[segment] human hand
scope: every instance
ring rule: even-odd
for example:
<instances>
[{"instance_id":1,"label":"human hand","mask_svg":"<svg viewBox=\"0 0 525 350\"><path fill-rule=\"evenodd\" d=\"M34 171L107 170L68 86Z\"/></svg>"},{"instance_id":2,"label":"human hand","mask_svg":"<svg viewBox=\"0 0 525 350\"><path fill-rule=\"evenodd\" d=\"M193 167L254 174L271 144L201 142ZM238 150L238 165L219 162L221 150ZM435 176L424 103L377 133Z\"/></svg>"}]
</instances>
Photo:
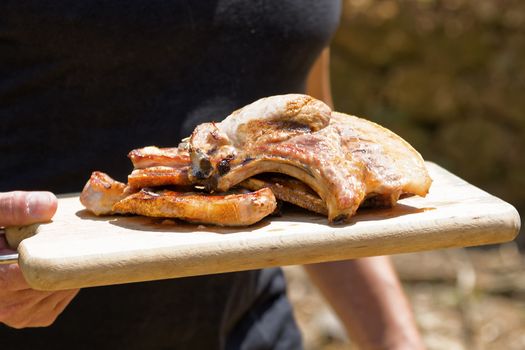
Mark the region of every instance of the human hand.
<instances>
[{"instance_id":1,"label":"human hand","mask_svg":"<svg viewBox=\"0 0 525 350\"><path fill-rule=\"evenodd\" d=\"M79 289L54 292L32 290L25 280L17 264L0 266L0 322L15 328L50 326L78 292ZM39 222L49 221L55 213L57 206L57 198L50 192L28 192L16 191L0 193L0 227L19 226L28 225ZM0 253L4 253L9 249L3 236L0 236Z\"/></svg>"}]
</instances>

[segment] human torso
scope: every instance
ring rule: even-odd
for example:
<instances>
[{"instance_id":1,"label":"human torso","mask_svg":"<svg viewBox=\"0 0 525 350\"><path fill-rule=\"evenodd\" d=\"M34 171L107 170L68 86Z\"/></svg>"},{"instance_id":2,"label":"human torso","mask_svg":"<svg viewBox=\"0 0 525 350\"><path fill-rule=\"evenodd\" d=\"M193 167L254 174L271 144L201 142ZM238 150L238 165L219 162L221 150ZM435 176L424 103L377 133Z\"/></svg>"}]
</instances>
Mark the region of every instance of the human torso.
<instances>
[{"instance_id":1,"label":"human torso","mask_svg":"<svg viewBox=\"0 0 525 350\"><path fill-rule=\"evenodd\" d=\"M126 155L131 149L148 145L174 146L200 122L223 119L232 111L263 96L304 91L306 74L319 53L326 46L338 23L340 1L291 0L285 1L160 1L142 0L101 2L92 0L70 1L0 0L0 151L3 157L0 167L0 191L45 189L60 193L78 192L93 170L102 170L122 181L131 168ZM43 337L52 333L56 339L73 330L92 327L93 336L124 341L121 334L132 334L137 340L124 339L135 345L154 340L167 344L192 344L197 329L213 344L225 344L225 337L253 304L265 294L263 281L270 281L258 271L96 289L82 291L52 328L37 331ZM112 325L121 324L119 333L103 329ZM7 339L13 333L1 328L0 338ZM103 309L97 312L91 305L98 300Z\"/></svg>"}]
</instances>

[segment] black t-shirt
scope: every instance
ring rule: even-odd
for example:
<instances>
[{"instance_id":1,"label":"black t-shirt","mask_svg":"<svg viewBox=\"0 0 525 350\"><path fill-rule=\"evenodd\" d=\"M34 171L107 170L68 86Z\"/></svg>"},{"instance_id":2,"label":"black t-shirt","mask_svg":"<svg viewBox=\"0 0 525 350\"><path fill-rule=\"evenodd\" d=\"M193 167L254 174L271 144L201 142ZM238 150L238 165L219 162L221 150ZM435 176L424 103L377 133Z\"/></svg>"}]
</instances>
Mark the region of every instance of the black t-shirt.
<instances>
[{"instance_id":1,"label":"black t-shirt","mask_svg":"<svg viewBox=\"0 0 525 350\"><path fill-rule=\"evenodd\" d=\"M303 92L307 73L337 27L340 13L340 0L229 0L186 1L178 0L123 0L107 1L83 0L30 0L0 1L0 186L0 190L51 190L57 193L79 192L93 170L101 170L123 182L132 168L125 156L131 149L148 145L174 146L199 123L212 120L219 121L232 111L261 97L284 93ZM155 349L174 348L181 349L254 348L294 348L299 342L284 291L284 280L278 270L264 270L84 289L50 328L17 331L0 326L0 346L23 348L45 345L55 349L70 348Z\"/></svg>"}]
</instances>

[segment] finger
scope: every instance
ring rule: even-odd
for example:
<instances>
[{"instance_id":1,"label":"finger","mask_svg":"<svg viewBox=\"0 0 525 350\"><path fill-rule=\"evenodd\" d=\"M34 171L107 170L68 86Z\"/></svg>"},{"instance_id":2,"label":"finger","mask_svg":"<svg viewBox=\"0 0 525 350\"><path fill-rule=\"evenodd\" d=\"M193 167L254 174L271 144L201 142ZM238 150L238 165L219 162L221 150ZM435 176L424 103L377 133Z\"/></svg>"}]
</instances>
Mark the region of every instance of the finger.
<instances>
[{"instance_id":1,"label":"finger","mask_svg":"<svg viewBox=\"0 0 525 350\"><path fill-rule=\"evenodd\" d=\"M9 264L7 265L0 265L0 290L5 291L19 291L27 289L30 289L30 287L25 280L21 271L17 264Z\"/></svg>"},{"instance_id":2,"label":"finger","mask_svg":"<svg viewBox=\"0 0 525 350\"><path fill-rule=\"evenodd\" d=\"M77 294L79 290L69 290L54 292L38 291L29 289L21 291L2 293L0 301L0 322L14 328L37 327L47 326L53 323L57 317L65 308ZM4 303L5 299L9 302Z\"/></svg>"},{"instance_id":3,"label":"finger","mask_svg":"<svg viewBox=\"0 0 525 350\"><path fill-rule=\"evenodd\" d=\"M2 299L0 302L0 322L4 323L15 328L20 328L24 327L30 322L33 317L34 311L38 309L38 305L52 294L52 292L45 292L28 289L26 290L13 292L13 290L2 294Z\"/></svg>"},{"instance_id":4,"label":"finger","mask_svg":"<svg viewBox=\"0 0 525 350\"><path fill-rule=\"evenodd\" d=\"M31 317L26 322L24 326L27 327L45 327L51 325L67 306L76 295L79 290L68 290L64 291L55 292L43 299L34 306L31 311Z\"/></svg>"},{"instance_id":5,"label":"finger","mask_svg":"<svg viewBox=\"0 0 525 350\"><path fill-rule=\"evenodd\" d=\"M57 207L57 200L54 194L50 192L34 192L15 191L0 193L0 225L5 227L27 225L39 222L45 222L50 220L56 211Z\"/></svg>"}]
</instances>

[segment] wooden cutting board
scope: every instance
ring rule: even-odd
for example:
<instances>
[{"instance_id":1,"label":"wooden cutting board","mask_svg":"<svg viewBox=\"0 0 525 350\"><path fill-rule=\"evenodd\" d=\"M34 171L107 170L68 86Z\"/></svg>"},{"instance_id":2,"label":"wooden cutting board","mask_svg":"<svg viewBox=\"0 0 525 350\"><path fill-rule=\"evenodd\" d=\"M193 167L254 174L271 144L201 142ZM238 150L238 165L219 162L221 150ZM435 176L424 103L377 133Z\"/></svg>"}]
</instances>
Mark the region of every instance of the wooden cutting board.
<instances>
[{"instance_id":1,"label":"wooden cutting board","mask_svg":"<svg viewBox=\"0 0 525 350\"><path fill-rule=\"evenodd\" d=\"M187 224L169 220L141 217L97 217L84 210L76 196L60 198L58 211L52 222L40 226L36 235L24 240L19 247L19 264L29 284L35 289L52 290L114 284L234 271L293 264L299 264L454 247L473 246L511 241L519 231L520 219L516 210L509 204L471 185L432 163L427 164L434 182L427 198L414 197L401 200L395 208L360 210L349 225L341 226L329 226L326 218L297 209L286 210L282 216L268 218L252 227L236 229Z\"/></svg>"}]
</instances>

